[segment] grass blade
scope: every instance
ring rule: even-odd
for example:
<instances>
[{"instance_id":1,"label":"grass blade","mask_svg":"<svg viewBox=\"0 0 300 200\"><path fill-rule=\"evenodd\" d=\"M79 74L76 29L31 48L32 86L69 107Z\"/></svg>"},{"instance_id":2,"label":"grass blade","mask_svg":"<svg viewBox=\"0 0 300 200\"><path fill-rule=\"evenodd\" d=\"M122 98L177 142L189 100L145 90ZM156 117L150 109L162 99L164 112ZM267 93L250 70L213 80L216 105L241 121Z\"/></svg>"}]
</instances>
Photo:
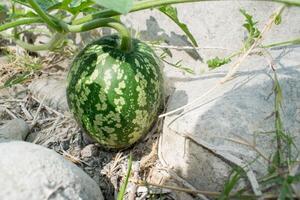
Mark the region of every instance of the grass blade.
<instances>
[{"instance_id":1,"label":"grass blade","mask_svg":"<svg viewBox=\"0 0 300 200\"><path fill-rule=\"evenodd\" d=\"M129 179L131 173L132 165L132 155L130 154L128 162L128 168L125 180L120 189L117 200L123 200L125 194Z\"/></svg>"}]
</instances>

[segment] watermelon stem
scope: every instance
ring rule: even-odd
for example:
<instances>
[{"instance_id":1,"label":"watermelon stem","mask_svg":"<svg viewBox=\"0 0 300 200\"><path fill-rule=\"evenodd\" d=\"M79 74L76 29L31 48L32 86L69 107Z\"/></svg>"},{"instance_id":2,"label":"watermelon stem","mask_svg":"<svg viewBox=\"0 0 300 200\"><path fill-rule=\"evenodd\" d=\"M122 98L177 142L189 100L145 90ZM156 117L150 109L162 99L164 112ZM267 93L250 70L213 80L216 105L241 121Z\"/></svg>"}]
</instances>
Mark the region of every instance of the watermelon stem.
<instances>
[{"instance_id":1,"label":"watermelon stem","mask_svg":"<svg viewBox=\"0 0 300 200\"><path fill-rule=\"evenodd\" d=\"M130 32L120 21L112 18L103 18L99 19L95 19L91 21L82 24L76 25L69 25L65 23L61 24L63 28L64 28L66 32L82 32L91 30L100 27L109 27L114 29L118 32L121 37L121 43L119 47L122 51L126 52L130 52L132 49L132 40Z\"/></svg>"},{"instance_id":2,"label":"watermelon stem","mask_svg":"<svg viewBox=\"0 0 300 200\"><path fill-rule=\"evenodd\" d=\"M1 24L0 28L0 32L8 29L16 27L22 25L26 25L36 23L40 23L44 21L38 17L30 17L26 18L16 19L15 21L4 23L6 24Z\"/></svg>"},{"instance_id":3,"label":"watermelon stem","mask_svg":"<svg viewBox=\"0 0 300 200\"><path fill-rule=\"evenodd\" d=\"M28 2L32 8L49 27L57 31L58 32L62 32L62 29L57 22L58 20L53 17L54 16L49 16L40 6L35 0L28 0Z\"/></svg>"},{"instance_id":4,"label":"watermelon stem","mask_svg":"<svg viewBox=\"0 0 300 200\"><path fill-rule=\"evenodd\" d=\"M65 35L61 33L56 33L50 40L49 42L45 44L37 45L30 44L21 40L17 39L14 40L15 43L23 48L28 50L31 51L42 51L53 50L62 43L64 38L65 38Z\"/></svg>"}]
</instances>

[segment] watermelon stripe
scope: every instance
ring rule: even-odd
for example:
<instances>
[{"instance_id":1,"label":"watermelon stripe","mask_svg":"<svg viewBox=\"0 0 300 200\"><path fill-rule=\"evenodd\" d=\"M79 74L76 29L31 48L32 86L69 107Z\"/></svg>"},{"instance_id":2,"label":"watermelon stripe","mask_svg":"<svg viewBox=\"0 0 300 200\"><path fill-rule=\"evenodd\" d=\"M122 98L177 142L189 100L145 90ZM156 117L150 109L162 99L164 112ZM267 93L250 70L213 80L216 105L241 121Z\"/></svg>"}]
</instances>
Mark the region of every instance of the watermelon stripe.
<instances>
[{"instance_id":1,"label":"watermelon stripe","mask_svg":"<svg viewBox=\"0 0 300 200\"><path fill-rule=\"evenodd\" d=\"M87 133L104 147L109 148L120 149L128 147L145 135L155 120L163 100L163 77L161 71L162 64L151 48L137 39L133 39L133 51L129 53L122 52L118 47L120 40L118 36L114 35L104 37L90 44L77 55L72 64L68 76L67 95L69 106L75 117L78 122Z\"/></svg>"}]
</instances>

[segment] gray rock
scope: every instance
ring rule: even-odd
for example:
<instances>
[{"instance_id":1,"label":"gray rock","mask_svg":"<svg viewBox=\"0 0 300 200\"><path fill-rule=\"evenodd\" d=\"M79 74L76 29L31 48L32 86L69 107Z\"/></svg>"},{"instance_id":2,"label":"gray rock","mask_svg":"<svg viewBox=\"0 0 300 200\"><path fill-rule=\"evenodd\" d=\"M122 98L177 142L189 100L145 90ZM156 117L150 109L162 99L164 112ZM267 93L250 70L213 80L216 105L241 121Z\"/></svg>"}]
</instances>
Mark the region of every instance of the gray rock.
<instances>
[{"instance_id":1,"label":"gray rock","mask_svg":"<svg viewBox=\"0 0 300 200\"><path fill-rule=\"evenodd\" d=\"M38 98L41 100L44 99L45 104L55 109L61 110L62 111L66 111L68 110L68 106L66 96L66 85L64 80L48 79L40 79L31 83L29 86L30 91Z\"/></svg>"},{"instance_id":2,"label":"gray rock","mask_svg":"<svg viewBox=\"0 0 300 200\"><path fill-rule=\"evenodd\" d=\"M256 148L268 158L276 151L275 133L274 102L274 87L273 74L264 58L254 57L241 67L234 79L224 84L188 109L166 117L163 130L161 150L163 159L182 176L198 188L206 190L221 190L231 170L232 161L223 154L233 156L241 162L250 163L253 170L259 178L266 173L268 164L254 149L241 143L256 144ZM300 128L300 59L300 48L289 48L289 53L283 55L281 50L272 52L277 64L277 74L283 94L283 111L281 115L284 126L294 139L296 146L300 145L300 138L299 134ZM169 102L168 111L174 110L187 102L191 102L214 86L227 71L227 67L217 70L192 81L178 85ZM213 153L214 150L222 153ZM184 135L188 137L186 140Z\"/></svg>"},{"instance_id":3,"label":"gray rock","mask_svg":"<svg viewBox=\"0 0 300 200\"><path fill-rule=\"evenodd\" d=\"M74 164L66 160L55 152L37 145L29 143L17 141L12 141L10 142L0 143L0 150L1 154L0 165L0 189L0 199L11 200L21 200L25 199L36 200L47 199L64 200L68 199L97 200L103 200L102 194L97 184L86 174Z\"/></svg>"},{"instance_id":4,"label":"gray rock","mask_svg":"<svg viewBox=\"0 0 300 200\"><path fill-rule=\"evenodd\" d=\"M0 65L4 65L8 64L9 60L7 56L1 56L0 54Z\"/></svg>"},{"instance_id":5,"label":"gray rock","mask_svg":"<svg viewBox=\"0 0 300 200\"><path fill-rule=\"evenodd\" d=\"M84 158L89 158L93 156L95 156L99 153L98 148L95 144L90 144L86 146L81 150L81 157Z\"/></svg>"},{"instance_id":6,"label":"gray rock","mask_svg":"<svg viewBox=\"0 0 300 200\"><path fill-rule=\"evenodd\" d=\"M246 21L238 9L243 8L254 17L254 20L259 22L258 26L261 30L273 12L281 5L277 3L258 1L206 1L202 2L185 3L176 5L178 12L178 17L182 22L186 24L198 43L199 47L208 47L198 50L197 52L189 50L180 50L180 46L191 46L190 42L178 26L172 22L169 18L155 9L131 13L123 17L123 22L128 26L135 30L140 38L146 41L166 41L163 44L178 46L180 51L171 49L173 57L168 60L175 64L178 60L182 60L182 65L193 69L198 75L208 71L206 61L216 56L225 57L229 55L233 52L241 48L246 37L247 33L242 24ZM271 30L267 35L264 41L264 45L276 42L283 41L299 37L299 8L291 7L286 9L282 16L282 23L278 26L273 26ZM165 63L165 72L168 86L174 88L182 82L195 79L193 75L184 74L179 70ZM218 49L219 46L223 49Z\"/></svg>"},{"instance_id":7,"label":"gray rock","mask_svg":"<svg viewBox=\"0 0 300 200\"><path fill-rule=\"evenodd\" d=\"M178 174L194 185L198 189L211 191L222 190L229 173L232 169L232 163L202 146L189 139L182 138L184 134L221 151L234 156L242 161L253 161L258 156L252 149L227 139L232 138L237 140L241 137L252 143L255 137L257 147L268 156L273 153L275 148L274 135L261 133L274 130L274 101L272 73L265 58L252 55L251 59L247 58L236 75L235 79L225 84L199 101L192 109L166 117L164 125L160 151L162 152L161 161L175 169ZM241 26L245 20L238 9L243 8L254 17L254 21L259 21L258 26L260 30L264 27L270 16L281 4L271 2L243 1L203 2L176 5L179 19L187 25L201 47L221 47L226 49L202 49L198 51L200 58L193 57L193 52L172 50L173 55L172 62L183 59L183 65L191 67L202 76L187 76L180 73L175 69L167 65L165 71L169 86L174 88L175 92L171 96L168 105L168 112L192 101L212 88L228 71L231 64L203 75L203 71L208 71L206 61L216 56L223 58L242 47L247 34L245 28ZM300 96L299 73L300 59L299 46L292 46L285 48L276 48L271 51L278 68L277 72L284 95L283 116L284 124L291 134L297 136L295 140L297 145L300 141L298 137L300 116L299 109ZM123 21L137 31L142 39L151 41L164 40L168 45L183 46L191 45L189 41L177 26L171 23L170 19L154 9L130 14L123 18ZM282 23L278 26L273 25L264 38L263 44L268 44L298 38L300 31L299 23L300 19L299 8L291 7L285 10L282 16ZM266 172L267 164L260 158L252 163L251 167L258 177Z\"/></svg>"},{"instance_id":8,"label":"gray rock","mask_svg":"<svg viewBox=\"0 0 300 200\"><path fill-rule=\"evenodd\" d=\"M25 140L25 138L29 132L29 127L27 123L24 120L20 119L14 119L9 121L1 127L0 128L0 139L15 140Z\"/></svg>"}]
</instances>

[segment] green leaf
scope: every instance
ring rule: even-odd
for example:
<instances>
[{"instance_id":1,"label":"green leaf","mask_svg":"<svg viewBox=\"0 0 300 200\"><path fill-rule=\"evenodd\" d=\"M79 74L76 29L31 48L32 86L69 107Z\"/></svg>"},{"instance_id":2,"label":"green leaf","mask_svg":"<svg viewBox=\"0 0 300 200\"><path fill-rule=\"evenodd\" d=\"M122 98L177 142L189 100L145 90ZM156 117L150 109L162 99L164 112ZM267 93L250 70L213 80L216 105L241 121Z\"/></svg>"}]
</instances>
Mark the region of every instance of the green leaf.
<instances>
[{"instance_id":1,"label":"green leaf","mask_svg":"<svg viewBox=\"0 0 300 200\"><path fill-rule=\"evenodd\" d=\"M95 4L93 0L64 0L61 4L56 6L55 8L58 9L66 10L67 11L74 15L75 15L81 12L85 13L88 12L92 11L96 11L97 10L92 7L89 7Z\"/></svg>"},{"instance_id":2,"label":"green leaf","mask_svg":"<svg viewBox=\"0 0 300 200\"><path fill-rule=\"evenodd\" d=\"M248 37L244 44L245 48L246 49L247 49L252 45L256 38L258 38L260 35L261 34L259 30L256 26L258 22L253 20L253 16L247 13L244 9L240 9L240 11L245 18L246 20L243 26L248 32Z\"/></svg>"},{"instance_id":3,"label":"green leaf","mask_svg":"<svg viewBox=\"0 0 300 200\"><path fill-rule=\"evenodd\" d=\"M43 10L47 10L52 7L56 5L56 4L60 4L62 2L58 0L36 0L36 1ZM27 0L11 0L13 1L26 6L28 7L32 7L27 3Z\"/></svg>"},{"instance_id":4,"label":"green leaf","mask_svg":"<svg viewBox=\"0 0 300 200\"><path fill-rule=\"evenodd\" d=\"M298 175L293 176L293 180L292 183L299 183L300 181L300 174L296 174Z\"/></svg>"},{"instance_id":5,"label":"green leaf","mask_svg":"<svg viewBox=\"0 0 300 200\"><path fill-rule=\"evenodd\" d=\"M95 2L95 3L99 4L99 5L104 7L110 9L119 13L125 14L129 12L133 5L133 0L94 0Z\"/></svg>"},{"instance_id":6,"label":"green leaf","mask_svg":"<svg viewBox=\"0 0 300 200\"><path fill-rule=\"evenodd\" d=\"M288 183L287 180L284 180L280 189L280 193L278 199L281 200L292 199L293 194L292 191L291 184Z\"/></svg>"},{"instance_id":7,"label":"green leaf","mask_svg":"<svg viewBox=\"0 0 300 200\"><path fill-rule=\"evenodd\" d=\"M125 181L121 186L120 191L118 194L117 200L123 200L124 198L124 197L128 183L131 172L132 166L132 155L130 154L128 162L128 168L126 176Z\"/></svg>"},{"instance_id":8,"label":"green leaf","mask_svg":"<svg viewBox=\"0 0 300 200\"><path fill-rule=\"evenodd\" d=\"M4 84L3 87L10 87L16 84L21 83L26 80L28 79L31 74L29 71L25 71L27 72L17 74L8 79Z\"/></svg>"},{"instance_id":9,"label":"green leaf","mask_svg":"<svg viewBox=\"0 0 300 200\"><path fill-rule=\"evenodd\" d=\"M66 0L70 2L69 5L69 7L73 8L78 7L84 3L88 1L89 0L70 0L72 1L68 0Z\"/></svg>"},{"instance_id":10,"label":"green leaf","mask_svg":"<svg viewBox=\"0 0 300 200\"><path fill-rule=\"evenodd\" d=\"M14 12L15 13L13 13L9 16L9 20L20 18L31 17L35 17L37 16L34 12L30 11L26 11L23 9L15 9Z\"/></svg>"},{"instance_id":11,"label":"green leaf","mask_svg":"<svg viewBox=\"0 0 300 200\"><path fill-rule=\"evenodd\" d=\"M228 179L224 185L224 188L222 193L218 199L219 200L226 200L231 198L229 197L231 192L238 183L238 181L242 178L242 174L244 173L242 169L240 168L235 168L229 179L229 181Z\"/></svg>"},{"instance_id":12,"label":"green leaf","mask_svg":"<svg viewBox=\"0 0 300 200\"><path fill-rule=\"evenodd\" d=\"M269 173L268 177L261 183L263 186L274 185L278 185L282 183L283 179L284 178L280 177L277 173Z\"/></svg>"},{"instance_id":13,"label":"green leaf","mask_svg":"<svg viewBox=\"0 0 300 200\"><path fill-rule=\"evenodd\" d=\"M0 23L1 23L6 20L7 16L9 15L7 14L8 10L5 5L1 5L0 3Z\"/></svg>"},{"instance_id":14,"label":"green leaf","mask_svg":"<svg viewBox=\"0 0 300 200\"><path fill-rule=\"evenodd\" d=\"M282 20L281 15L277 15L275 19L275 22L273 22L277 25L281 24Z\"/></svg>"},{"instance_id":15,"label":"green leaf","mask_svg":"<svg viewBox=\"0 0 300 200\"><path fill-rule=\"evenodd\" d=\"M162 56L163 57L165 56L163 55L169 56L171 59L173 56L173 55L170 49L166 48L162 48L163 53Z\"/></svg>"},{"instance_id":16,"label":"green leaf","mask_svg":"<svg viewBox=\"0 0 300 200\"><path fill-rule=\"evenodd\" d=\"M178 25L187 36L189 38L193 45L197 47L198 45L195 39L192 34L189 30L186 24L183 23L179 21L177 14L177 10L176 8L169 5L165 6L163 6L159 8L159 12L160 11L166 15L174 22Z\"/></svg>"},{"instance_id":17,"label":"green leaf","mask_svg":"<svg viewBox=\"0 0 300 200\"><path fill-rule=\"evenodd\" d=\"M276 101L275 103L279 105L278 106L282 107L280 106L282 106L283 98L282 90L280 85L276 74L275 73L274 82L274 90L277 96Z\"/></svg>"},{"instance_id":18,"label":"green leaf","mask_svg":"<svg viewBox=\"0 0 300 200\"><path fill-rule=\"evenodd\" d=\"M208 66L210 69L214 69L226 64L232 61L231 60L230 58L222 58L224 59L217 57L214 58L207 61Z\"/></svg>"},{"instance_id":19,"label":"green leaf","mask_svg":"<svg viewBox=\"0 0 300 200\"><path fill-rule=\"evenodd\" d=\"M246 12L245 10L241 9L240 10L240 11L244 16L246 19L246 23L243 24L243 25L247 30L249 34L249 37L253 38L257 38L260 34L260 32L256 26L256 25L258 22L253 21L253 17Z\"/></svg>"},{"instance_id":20,"label":"green leaf","mask_svg":"<svg viewBox=\"0 0 300 200\"><path fill-rule=\"evenodd\" d=\"M180 60L175 63L170 62L166 60L166 57L172 57L172 54L169 54L168 51L163 52L160 56L160 59L167 64L171 66L181 70L190 74L195 74L194 70L192 70L192 69L188 67L182 66L181 62L183 61L181 60Z\"/></svg>"},{"instance_id":21,"label":"green leaf","mask_svg":"<svg viewBox=\"0 0 300 200\"><path fill-rule=\"evenodd\" d=\"M193 74L195 74L194 70L188 67L185 67L181 65L178 65L178 63L172 65L170 62L169 64L174 67L187 73L195 75Z\"/></svg>"}]
</instances>

